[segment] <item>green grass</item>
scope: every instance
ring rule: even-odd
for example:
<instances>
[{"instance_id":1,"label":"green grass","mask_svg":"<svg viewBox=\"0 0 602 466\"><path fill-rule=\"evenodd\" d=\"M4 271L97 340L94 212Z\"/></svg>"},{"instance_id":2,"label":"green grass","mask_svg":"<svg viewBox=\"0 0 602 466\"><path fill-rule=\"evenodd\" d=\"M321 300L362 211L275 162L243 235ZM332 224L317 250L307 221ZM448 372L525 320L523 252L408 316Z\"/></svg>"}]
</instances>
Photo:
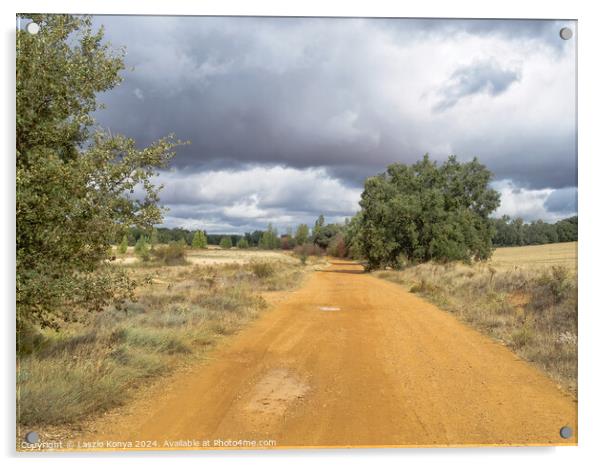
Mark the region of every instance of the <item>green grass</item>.
<instances>
[{"instance_id":1,"label":"green grass","mask_svg":"<svg viewBox=\"0 0 602 466\"><path fill-rule=\"evenodd\" d=\"M65 326L60 332L30 328L20 339L22 343L18 360L18 421L21 426L42 426L68 424L122 404L128 400L140 385L177 367L183 360L196 361L221 338L234 333L259 314L267 306L260 291L287 289L299 285L305 269L295 263L274 261L269 263L233 264L206 266L190 265L150 266L146 263L129 269L138 278L149 277L152 283L139 289L137 302L128 303L125 310L109 309L101 313L87 316L87 320Z\"/></svg>"}]
</instances>

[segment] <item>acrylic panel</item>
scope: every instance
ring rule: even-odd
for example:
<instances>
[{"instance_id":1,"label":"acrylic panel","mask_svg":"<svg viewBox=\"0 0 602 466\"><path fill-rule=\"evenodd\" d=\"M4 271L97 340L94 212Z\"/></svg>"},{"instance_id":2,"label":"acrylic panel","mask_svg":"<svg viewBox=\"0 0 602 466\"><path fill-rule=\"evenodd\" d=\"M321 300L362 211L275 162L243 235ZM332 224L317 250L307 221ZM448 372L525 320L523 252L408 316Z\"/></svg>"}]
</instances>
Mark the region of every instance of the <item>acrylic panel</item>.
<instances>
[{"instance_id":1,"label":"acrylic panel","mask_svg":"<svg viewBox=\"0 0 602 466\"><path fill-rule=\"evenodd\" d=\"M26 14L16 16L16 201L17 449L21 451L65 451L568 445L577 444L577 145L576 80L577 22L573 20L58 15Z\"/></svg>"}]
</instances>

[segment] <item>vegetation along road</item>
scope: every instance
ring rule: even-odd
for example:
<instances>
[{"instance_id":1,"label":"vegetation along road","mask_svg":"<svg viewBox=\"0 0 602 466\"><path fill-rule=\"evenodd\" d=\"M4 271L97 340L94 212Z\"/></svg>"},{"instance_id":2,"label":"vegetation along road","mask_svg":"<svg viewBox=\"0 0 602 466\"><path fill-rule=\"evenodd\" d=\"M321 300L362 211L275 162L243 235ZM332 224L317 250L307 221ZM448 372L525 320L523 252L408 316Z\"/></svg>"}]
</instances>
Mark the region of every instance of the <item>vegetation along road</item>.
<instances>
[{"instance_id":1,"label":"vegetation along road","mask_svg":"<svg viewBox=\"0 0 602 466\"><path fill-rule=\"evenodd\" d=\"M571 395L564 392L535 367L523 361L500 344L459 322L455 317L396 285L364 273L361 266L349 261L338 260L325 270L314 272L303 287L287 295L252 324L219 347L203 365L173 378L151 398L138 399L127 413L99 421L91 438L156 441L160 449L182 440L210 440L205 446L224 446L223 440L271 441L270 446L396 446L494 444L575 444L576 434L566 441L559 436L561 426L576 426L577 404Z\"/></svg>"}]
</instances>

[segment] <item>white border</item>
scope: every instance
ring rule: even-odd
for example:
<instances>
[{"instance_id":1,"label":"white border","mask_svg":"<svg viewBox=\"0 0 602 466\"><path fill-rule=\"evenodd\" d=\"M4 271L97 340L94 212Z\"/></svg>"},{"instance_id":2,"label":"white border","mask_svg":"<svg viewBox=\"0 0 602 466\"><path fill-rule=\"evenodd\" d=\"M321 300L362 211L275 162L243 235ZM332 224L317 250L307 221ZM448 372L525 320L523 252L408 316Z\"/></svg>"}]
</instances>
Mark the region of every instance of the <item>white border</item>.
<instances>
[{"instance_id":1,"label":"white border","mask_svg":"<svg viewBox=\"0 0 602 466\"><path fill-rule=\"evenodd\" d=\"M250 464L304 464L309 461L327 461L334 464L364 464L368 461L389 464L407 462L422 464L438 463L466 465L486 463L496 465L544 463L548 465L588 464L601 455L598 445L602 440L600 401L602 390L599 355L602 355L602 313L596 293L600 291L600 212L602 173L600 134L600 121L602 72L599 57L601 40L602 18L596 13L595 2L500 0L493 2L471 0L394 2L374 0L296 0L292 1L262 0L198 1L174 0L131 2L111 0L69 1L65 0L45 1L22 0L13 7L2 2L2 36L4 56L1 76L3 109L1 126L4 151L2 158L2 188L1 217L3 221L1 251L4 325L3 360L6 370L2 387L3 413L1 427L2 449L10 464L18 459L22 465L39 459L14 454L14 207L15 55L15 13L20 12L61 12L107 14L270 15L299 16L391 16L416 17L541 18L578 19L579 53L579 295L579 447L534 448L428 449L384 450L300 450L265 452L211 452L43 455L47 464L60 464L85 461L92 463L127 459L136 464L158 464L176 456L181 463L225 463L244 462Z\"/></svg>"}]
</instances>

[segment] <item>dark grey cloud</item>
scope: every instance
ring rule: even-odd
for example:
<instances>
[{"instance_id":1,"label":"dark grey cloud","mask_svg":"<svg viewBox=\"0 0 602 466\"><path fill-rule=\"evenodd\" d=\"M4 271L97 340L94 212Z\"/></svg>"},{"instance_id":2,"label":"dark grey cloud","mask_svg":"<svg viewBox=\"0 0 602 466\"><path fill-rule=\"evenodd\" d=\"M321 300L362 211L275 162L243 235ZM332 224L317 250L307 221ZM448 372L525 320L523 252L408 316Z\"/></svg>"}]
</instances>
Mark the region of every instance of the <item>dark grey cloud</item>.
<instances>
[{"instance_id":1,"label":"dark grey cloud","mask_svg":"<svg viewBox=\"0 0 602 466\"><path fill-rule=\"evenodd\" d=\"M551 193L549 197L545 201L544 205L548 211L568 215L577 212L577 188L570 187L568 188L558 189Z\"/></svg>"},{"instance_id":2,"label":"dark grey cloud","mask_svg":"<svg viewBox=\"0 0 602 466\"><path fill-rule=\"evenodd\" d=\"M359 189L364 178L384 170L387 164L398 162L411 163L427 152L438 161L454 153L463 161L478 156L500 179L508 179L528 189L576 187L574 96L574 41L560 41L558 29L572 23L552 21L341 19L297 18L133 17L99 16L95 21L106 26L106 38L116 46L127 46L127 69L123 84L101 97L108 108L96 114L99 124L135 138L141 146L171 132L192 144L179 149L173 164L179 175L229 171L245 172L257 167L285 166L302 171L322 166L328 176L348 189ZM193 206L197 198L184 199L187 188L172 178L180 194L169 191L170 206ZM290 210L306 212L299 204L306 193L301 186L287 201ZM262 210L275 211L286 206L271 206L261 199Z\"/></svg>"},{"instance_id":3,"label":"dark grey cloud","mask_svg":"<svg viewBox=\"0 0 602 466\"><path fill-rule=\"evenodd\" d=\"M452 107L458 103L460 99L476 94L483 93L495 96L500 94L507 90L512 83L520 80L520 72L516 70L502 68L495 60L486 60L488 61L477 62L467 66L461 66L453 72L448 82L441 88L440 92L441 100L434 106L434 110L439 111L443 111Z\"/></svg>"}]
</instances>

